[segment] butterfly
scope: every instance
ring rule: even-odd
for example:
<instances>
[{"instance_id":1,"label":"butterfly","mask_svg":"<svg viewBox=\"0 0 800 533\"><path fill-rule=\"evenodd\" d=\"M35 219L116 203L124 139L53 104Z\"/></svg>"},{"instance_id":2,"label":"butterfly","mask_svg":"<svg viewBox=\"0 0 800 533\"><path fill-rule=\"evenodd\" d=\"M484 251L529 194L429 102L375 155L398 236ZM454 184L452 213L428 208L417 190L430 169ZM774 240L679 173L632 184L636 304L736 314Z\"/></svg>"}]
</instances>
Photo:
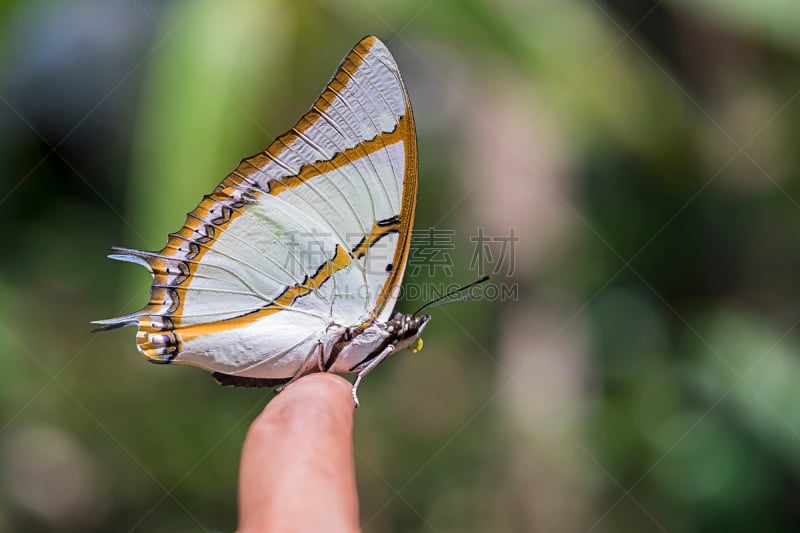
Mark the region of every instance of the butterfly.
<instances>
[{"instance_id":1,"label":"butterfly","mask_svg":"<svg viewBox=\"0 0 800 533\"><path fill-rule=\"evenodd\" d=\"M136 345L140 353L151 362L195 365L208 371L223 385L282 387L310 372L357 373L351 392L357 407L360 380L391 354L403 348L421 349L421 335L431 316L394 312L409 252L416 205L418 173L416 132L410 101L396 63L386 46L374 36L367 36L348 53L318 99L298 123L261 152L247 158L189 213L182 229L169 235L165 248L154 252L115 247L110 258L144 265L153 276L149 304L134 314L94 322L102 330L137 325Z\"/></svg>"}]
</instances>

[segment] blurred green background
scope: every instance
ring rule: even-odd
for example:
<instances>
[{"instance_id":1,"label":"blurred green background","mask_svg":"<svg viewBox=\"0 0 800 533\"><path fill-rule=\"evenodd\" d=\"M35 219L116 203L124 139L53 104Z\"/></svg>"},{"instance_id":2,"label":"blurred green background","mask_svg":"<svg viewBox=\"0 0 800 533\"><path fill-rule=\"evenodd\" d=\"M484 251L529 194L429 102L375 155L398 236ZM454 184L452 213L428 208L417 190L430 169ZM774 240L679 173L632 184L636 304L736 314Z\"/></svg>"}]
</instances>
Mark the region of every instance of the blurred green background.
<instances>
[{"instance_id":1,"label":"blurred green background","mask_svg":"<svg viewBox=\"0 0 800 533\"><path fill-rule=\"evenodd\" d=\"M0 326L0 531L229 531L235 529L237 468L244 432L272 393L221 388L197 368L149 365L135 351L133 329L91 335L88 321L134 311L148 300L149 277L143 269L106 260L111 244L157 251L199 201L243 157L262 149L306 111L346 52L365 34L377 34L396 55L414 105L420 144L420 183L417 227L448 231L451 268L422 269L405 283L416 287L475 279L475 234L520 237L494 283L517 294L436 309L421 354L397 354L364 381L356 419L355 454L364 531L534 531L595 532L796 531L800 522L800 310L800 32L800 11L792 0L535 1L329 1L6 0L0 3ZM402 299L397 308L409 312L422 302Z\"/></svg>"}]
</instances>

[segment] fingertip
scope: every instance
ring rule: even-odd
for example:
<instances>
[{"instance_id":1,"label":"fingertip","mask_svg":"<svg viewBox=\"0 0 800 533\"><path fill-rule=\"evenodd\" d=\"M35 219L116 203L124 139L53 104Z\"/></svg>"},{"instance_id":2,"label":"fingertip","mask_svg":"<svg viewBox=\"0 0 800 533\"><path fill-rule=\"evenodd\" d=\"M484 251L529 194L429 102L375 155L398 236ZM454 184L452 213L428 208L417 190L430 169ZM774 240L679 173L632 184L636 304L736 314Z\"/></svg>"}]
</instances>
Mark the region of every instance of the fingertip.
<instances>
[{"instance_id":1,"label":"fingertip","mask_svg":"<svg viewBox=\"0 0 800 533\"><path fill-rule=\"evenodd\" d=\"M305 404L323 403L333 407L352 407L351 384L340 376L328 373L315 373L303 377L285 388L271 403L294 403L299 402Z\"/></svg>"},{"instance_id":2,"label":"fingertip","mask_svg":"<svg viewBox=\"0 0 800 533\"><path fill-rule=\"evenodd\" d=\"M352 454L352 434L354 406L351 394L352 384L339 376L319 373L301 378L272 399L253 423L246 438L243 452L240 479L240 498L241 526L258 524L295 523L301 519L307 523L325 524L331 521L357 527L358 510ZM309 498L331 503L328 513L318 516L306 506Z\"/></svg>"},{"instance_id":3,"label":"fingertip","mask_svg":"<svg viewBox=\"0 0 800 533\"><path fill-rule=\"evenodd\" d=\"M319 373L306 376L288 386L270 401L251 426L251 430L261 434L262 426L280 426L282 431L304 430L306 423L320 424L326 422L341 424L351 417L354 409L351 393L351 384L340 376L323 373Z\"/></svg>"}]
</instances>

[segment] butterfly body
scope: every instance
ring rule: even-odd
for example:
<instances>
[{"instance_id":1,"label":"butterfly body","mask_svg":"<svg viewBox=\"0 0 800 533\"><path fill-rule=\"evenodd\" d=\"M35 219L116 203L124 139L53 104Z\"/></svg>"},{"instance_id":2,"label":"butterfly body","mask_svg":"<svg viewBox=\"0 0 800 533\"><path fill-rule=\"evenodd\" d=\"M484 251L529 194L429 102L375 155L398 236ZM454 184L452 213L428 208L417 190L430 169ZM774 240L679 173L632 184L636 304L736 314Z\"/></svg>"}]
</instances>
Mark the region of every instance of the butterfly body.
<instances>
[{"instance_id":1,"label":"butterfly body","mask_svg":"<svg viewBox=\"0 0 800 533\"><path fill-rule=\"evenodd\" d=\"M376 37L366 37L345 58L319 98L297 124L262 152L245 159L188 216L182 229L169 235L165 248L154 253L116 247L110 257L143 265L153 274L150 303L131 315L96 322L106 329L137 324L137 348L150 362L192 364L210 371L223 384L254 386L280 384L312 371L359 372L357 382L389 354L416 341L429 318L393 313L407 259L416 203L417 177L416 136L410 102L395 62L387 48Z\"/></svg>"},{"instance_id":2,"label":"butterfly body","mask_svg":"<svg viewBox=\"0 0 800 533\"><path fill-rule=\"evenodd\" d=\"M431 317L429 315L415 316L401 313L397 313L389 322L377 322L365 328L344 328L331 350L324 359L324 370L342 373L358 372L388 348L392 348L391 353L406 348L418 339Z\"/></svg>"}]
</instances>

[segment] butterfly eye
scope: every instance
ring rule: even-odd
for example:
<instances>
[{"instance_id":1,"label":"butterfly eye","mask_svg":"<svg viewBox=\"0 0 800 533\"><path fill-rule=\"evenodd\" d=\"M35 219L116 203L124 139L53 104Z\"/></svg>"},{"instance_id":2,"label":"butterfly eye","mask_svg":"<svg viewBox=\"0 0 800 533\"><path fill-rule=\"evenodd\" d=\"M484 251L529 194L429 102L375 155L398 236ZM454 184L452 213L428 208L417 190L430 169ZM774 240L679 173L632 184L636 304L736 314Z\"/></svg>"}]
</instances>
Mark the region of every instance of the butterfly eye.
<instances>
[{"instance_id":1,"label":"butterfly eye","mask_svg":"<svg viewBox=\"0 0 800 533\"><path fill-rule=\"evenodd\" d=\"M417 353L421 351L423 347L423 339L418 337L414 343L408 347L408 350L412 352L413 353Z\"/></svg>"}]
</instances>

